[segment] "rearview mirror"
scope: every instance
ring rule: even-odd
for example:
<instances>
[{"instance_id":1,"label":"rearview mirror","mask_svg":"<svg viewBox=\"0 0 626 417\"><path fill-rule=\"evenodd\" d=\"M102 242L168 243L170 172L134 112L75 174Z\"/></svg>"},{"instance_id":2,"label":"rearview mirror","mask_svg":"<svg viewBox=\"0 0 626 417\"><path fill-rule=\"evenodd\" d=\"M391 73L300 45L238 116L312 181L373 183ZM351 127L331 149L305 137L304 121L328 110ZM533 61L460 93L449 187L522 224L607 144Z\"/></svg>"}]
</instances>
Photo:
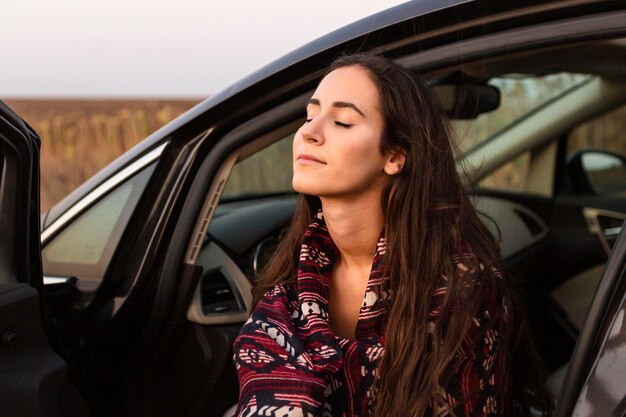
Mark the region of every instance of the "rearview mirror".
<instances>
[{"instance_id":1,"label":"rearview mirror","mask_svg":"<svg viewBox=\"0 0 626 417\"><path fill-rule=\"evenodd\" d=\"M500 92L498 88L477 80L471 78L462 73L454 73L431 83L431 87L450 119L474 119L480 114L489 112L498 108L500 104Z\"/></svg>"}]
</instances>

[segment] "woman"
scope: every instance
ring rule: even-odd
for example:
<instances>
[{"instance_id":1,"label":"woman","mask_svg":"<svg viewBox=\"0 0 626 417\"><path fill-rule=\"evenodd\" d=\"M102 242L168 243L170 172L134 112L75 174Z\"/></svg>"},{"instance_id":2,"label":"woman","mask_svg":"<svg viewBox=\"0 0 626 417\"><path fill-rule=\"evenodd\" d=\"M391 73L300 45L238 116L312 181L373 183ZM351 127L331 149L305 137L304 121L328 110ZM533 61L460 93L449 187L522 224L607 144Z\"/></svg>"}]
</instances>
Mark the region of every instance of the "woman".
<instances>
[{"instance_id":1,"label":"woman","mask_svg":"<svg viewBox=\"0 0 626 417\"><path fill-rule=\"evenodd\" d=\"M395 62L376 56L353 55L340 58L332 64L307 105L307 120L293 138L293 186L301 195L291 226L255 287L255 309L233 345L241 389L237 416L322 416L529 415L530 401L550 411L551 399L541 382L539 368L508 285L501 273L498 245L476 215L458 175L445 117L425 84Z\"/></svg>"}]
</instances>

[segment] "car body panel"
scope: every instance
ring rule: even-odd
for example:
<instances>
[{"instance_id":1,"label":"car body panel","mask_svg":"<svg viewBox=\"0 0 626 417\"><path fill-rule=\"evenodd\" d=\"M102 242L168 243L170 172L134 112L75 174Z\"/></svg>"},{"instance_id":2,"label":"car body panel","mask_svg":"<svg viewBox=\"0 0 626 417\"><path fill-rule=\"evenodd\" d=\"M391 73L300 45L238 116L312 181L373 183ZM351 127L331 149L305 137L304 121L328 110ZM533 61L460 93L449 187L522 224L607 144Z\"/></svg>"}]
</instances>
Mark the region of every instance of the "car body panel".
<instances>
[{"instance_id":1,"label":"car body panel","mask_svg":"<svg viewBox=\"0 0 626 417\"><path fill-rule=\"evenodd\" d=\"M71 410L78 416L83 414L78 409L84 404L68 382L66 374L66 363L51 349L42 322L43 285L39 241L39 139L36 133L4 103L0 101L0 331L0 414L15 416L46 416L59 414L59 399L69 396L74 398L66 410Z\"/></svg>"},{"instance_id":2,"label":"car body panel","mask_svg":"<svg viewBox=\"0 0 626 417\"><path fill-rule=\"evenodd\" d=\"M0 219L2 228L0 245L0 270L4 275L9 274L13 276L12 281L27 283L40 291L42 285L41 274L41 264L39 252L39 221L33 222L33 215L39 211L39 138L32 128L21 119L4 103L0 101L0 139L2 143L0 166Z\"/></svg>"}]
</instances>

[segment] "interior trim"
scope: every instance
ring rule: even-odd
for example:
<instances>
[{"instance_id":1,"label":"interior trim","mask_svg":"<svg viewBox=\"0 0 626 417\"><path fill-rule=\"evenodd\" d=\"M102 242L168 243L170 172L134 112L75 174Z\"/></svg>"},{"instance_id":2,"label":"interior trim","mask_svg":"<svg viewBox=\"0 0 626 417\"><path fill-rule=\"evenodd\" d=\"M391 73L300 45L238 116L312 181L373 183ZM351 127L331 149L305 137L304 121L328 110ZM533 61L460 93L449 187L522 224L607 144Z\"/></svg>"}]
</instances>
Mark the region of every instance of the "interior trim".
<instances>
[{"instance_id":1,"label":"interior trim","mask_svg":"<svg viewBox=\"0 0 626 417\"><path fill-rule=\"evenodd\" d=\"M553 193L557 150L557 140L552 141L540 147L533 149L530 154L530 161L524 189L525 193L530 193L547 197L552 197Z\"/></svg>"},{"instance_id":2,"label":"interior trim","mask_svg":"<svg viewBox=\"0 0 626 417\"><path fill-rule=\"evenodd\" d=\"M624 22L626 18L626 11L617 12L613 11L592 16L587 16L568 19L536 25L526 26L459 42L408 55L397 60L399 64L420 72L428 71L437 67L453 65L450 61L465 62L492 55L500 55L504 52L512 52L516 50L529 48L536 49L541 46L558 42L563 43L569 43L592 36L602 35L608 37L612 32L625 33Z\"/></svg>"},{"instance_id":3,"label":"interior trim","mask_svg":"<svg viewBox=\"0 0 626 417\"><path fill-rule=\"evenodd\" d=\"M245 307L245 311L225 313L208 314L204 313L202 307L201 284L201 280L198 281L197 285L187 312L187 317L189 321L199 324L206 325L237 323L246 322L252 308L252 288L250 283L244 274L231 258L214 242L210 242L200 253L197 258L197 263L202 266L205 271L215 269L219 269L226 278L233 292L236 299L243 300Z\"/></svg>"},{"instance_id":4,"label":"interior trim","mask_svg":"<svg viewBox=\"0 0 626 417\"><path fill-rule=\"evenodd\" d=\"M621 230L621 227L618 228L602 229L598 217L601 216L622 220L626 220L626 214L609 210L590 207L582 207L583 214L587 227L588 231L592 234L596 235L603 249L607 256L610 254L612 249L607 240L607 232L611 234L618 235Z\"/></svg>"},{"instance_id":5,"label":"interior trim","mask_svg":"<svg viewBox=\"0 0 626 417\"><path fill-rule=\"evenodd\" d=\"M496 239L501 239L499 242L501 255L504 260L540 241L547 236L549 229L545 222L535 213L524 206L504 199L487 196L476 195L471 198L475 208L481 219L485 225ZM536 225L537 230L532 230L525 222L520 213Z\"/></svg>"},{"instance_id":6,"label":"interior trim","mask_svg":"<svg viewBox=\"0 0 626 417\"><path fill-rule=\"evenodd\" d=\"M194 228L191 243L188 247L184 262L190 264L195 264L201 248L210 223L220 199L223 190L233 167L240 156L240 152L234 152L223 162L218 171L205 200L200 213L199 219Z\"/></svg>"},{"instance_id":7,"label":"interior trim","mask_svg":"<svg viewBox=\"0 0 626 417\"><path fill-rule=\"evenodd\" d=\"M212 218L228 179L231 171L235 164L283 138L288 134L295 132L301 124L301 118L286 124L263 135L239 148L227 156L220 166L205 198L198 219L195 224L191 242L187 248L186 254L184 262L190 264L194 264L198 255L199 249L203 242L209 227ZM297 100L301 100L304 95L297 98Z\"/></svg>"}]
</instances>

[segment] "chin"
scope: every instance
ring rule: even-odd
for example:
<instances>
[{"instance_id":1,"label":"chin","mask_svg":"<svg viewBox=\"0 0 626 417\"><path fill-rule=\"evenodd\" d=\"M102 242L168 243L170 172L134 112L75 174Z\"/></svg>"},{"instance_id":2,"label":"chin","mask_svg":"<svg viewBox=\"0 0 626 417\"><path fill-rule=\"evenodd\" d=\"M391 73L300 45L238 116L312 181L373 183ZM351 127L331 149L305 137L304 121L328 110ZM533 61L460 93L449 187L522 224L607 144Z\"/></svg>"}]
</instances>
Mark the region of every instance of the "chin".
<instances>
[{"instance_id":1,"label":"chin","mask_svg":"<svg viewBox=\"0 0 626 417\"><path fill-rule=\"evenodd\" d=\"M302 181L293 181L292 184L293 189L297 192L302 194L313 195L318 195L319 185L316 186Z\"/></svg>"},{"instance_id":2,"label":"chin","mask_svg":"<svg viewBox=\"0 0 626 417\"><path fill-rule=\"evenodd\" d=\"M310 195L319 197L325 195L329 194L328 186L326 187L317 179L298 179L294 177L292 181L292 186L295 191L302 194Z\"/></svg>"}]
</instances>

